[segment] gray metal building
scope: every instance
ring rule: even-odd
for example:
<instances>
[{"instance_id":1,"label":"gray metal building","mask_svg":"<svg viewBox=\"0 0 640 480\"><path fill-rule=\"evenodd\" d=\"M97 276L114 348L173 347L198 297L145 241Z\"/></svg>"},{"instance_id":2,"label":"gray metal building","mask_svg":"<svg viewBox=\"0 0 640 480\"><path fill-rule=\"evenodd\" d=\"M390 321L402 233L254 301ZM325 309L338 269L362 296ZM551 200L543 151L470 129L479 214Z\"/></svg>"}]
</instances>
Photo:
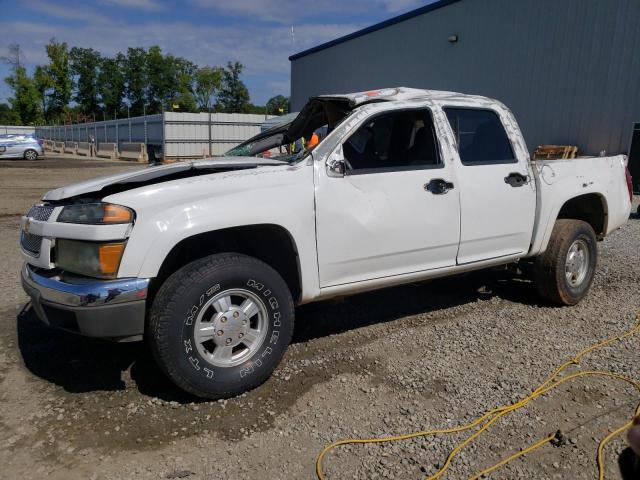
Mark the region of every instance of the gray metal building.
<instances>
[{"instance_id":1,"label":"gray metal building","mask_svg":"<svg viewBox=\"0 0 640 480\"><path fill-rule=\"evenodd\" d=\"M507 105L515 112L531 151L539 144L577 144L580 154L623 153L628 152L634 122L640 122L640 0L441 0L387 21L291 56L291 89L292 109L298 110L312 95L358 91L384 87L399 86L457 91L495 97Z\"/></svg>"}]
</instances>

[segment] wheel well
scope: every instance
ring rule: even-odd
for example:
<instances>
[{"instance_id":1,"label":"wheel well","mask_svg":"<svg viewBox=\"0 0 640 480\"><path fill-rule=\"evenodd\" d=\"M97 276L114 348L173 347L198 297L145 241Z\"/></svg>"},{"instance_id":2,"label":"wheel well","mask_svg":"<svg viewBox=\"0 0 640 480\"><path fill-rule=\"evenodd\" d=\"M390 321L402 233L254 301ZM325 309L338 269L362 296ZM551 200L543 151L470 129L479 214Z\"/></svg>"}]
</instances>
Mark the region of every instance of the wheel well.
<instances>
[{"instance_id":1,"label":"wheel well","mask_svg":"<svg viewBox=\"0 0 640 480\"><path fill-rule=\"evenodd\" d=\"M590 224L599 238L603 237L605 232L607 220L607 212L604 199L599 194L586 194L568 200L562 207L558 215L558 219L573 219L582 220Z\"/></svg>"},{"instance_id":2,"label":"wheel well","mask_svg":"<svg viewBox=\"0 0 640 480\"><path fill-rule=\"evenodd\" d=\"M294 300L300 299L301 287L298 254L294 241L288 231L281 226L270 224L260 224L223 229L199 234L186 238L175 245L164 260L156 277L150 286L149 295L152 299L155 293L169 276L184 265L199 258L217 253L230 252L245 254L261 260L268 264L280 274L287 284Z\"/></svg>"}]
</instances>

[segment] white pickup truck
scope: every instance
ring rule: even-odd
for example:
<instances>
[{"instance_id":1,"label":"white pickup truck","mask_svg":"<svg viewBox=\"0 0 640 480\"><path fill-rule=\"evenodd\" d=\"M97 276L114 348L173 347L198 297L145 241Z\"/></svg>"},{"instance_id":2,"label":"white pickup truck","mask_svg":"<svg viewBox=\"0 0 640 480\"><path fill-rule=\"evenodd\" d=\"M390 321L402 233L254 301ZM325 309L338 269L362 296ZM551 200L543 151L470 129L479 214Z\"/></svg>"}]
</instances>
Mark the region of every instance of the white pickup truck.
<instances>
[{"instance_id":1,"label":"white pickup truck","mask_svg":"<svg viewBox=\"0 0 640 480\"><path fill-rule=\"evenodd\" d=\"M528 263L538 291L545 301L563 305L575 305L586 293L593 279L598 254L596 242L622 225L630 215L631 195L625 180L625 155L533 162L511 110L493 99L448 92L394 88L361 93L313 97L292 122L266 131L231 150L225 158L159 166L80 183L50 191L22 219L21 249L25 262L21 279L37 314L47 324L86 335L121 340L147 339L162 370L182 389L202 397L217 398L235 395L261 384L275 369L292 337L296 305L404 283L430 279L516 262Z\"/></svg>"}]
</instances>

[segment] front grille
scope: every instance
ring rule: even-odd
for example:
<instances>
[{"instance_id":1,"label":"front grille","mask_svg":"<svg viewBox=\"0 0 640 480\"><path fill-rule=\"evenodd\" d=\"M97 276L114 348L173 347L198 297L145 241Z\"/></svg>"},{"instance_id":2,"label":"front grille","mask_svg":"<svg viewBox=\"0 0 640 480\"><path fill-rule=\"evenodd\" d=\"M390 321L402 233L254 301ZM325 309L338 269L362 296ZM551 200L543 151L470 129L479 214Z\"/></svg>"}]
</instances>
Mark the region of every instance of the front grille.
<instances>
[{"instance_id":1,"label":"front grille","mask_svg":"<svg viewBox=\"0 0 640 480\"><path fill-rule=\"evenodd\" d=\"M55 207L48 205L33 205L27 213L27 217L32 218L38 221L47 221L52 213Z\"/></svg>"},{"instance_id":2,"label":"front grille","mask_svg":"<svg viewBox=\"0 0 640 480\"><path fill-rule=\"evenodd\" d=\"M41 236L28 233L22 231L21 238L21 244L23 249L37 256L40 254L42 240Z\"/></svg>"}]
</instances>

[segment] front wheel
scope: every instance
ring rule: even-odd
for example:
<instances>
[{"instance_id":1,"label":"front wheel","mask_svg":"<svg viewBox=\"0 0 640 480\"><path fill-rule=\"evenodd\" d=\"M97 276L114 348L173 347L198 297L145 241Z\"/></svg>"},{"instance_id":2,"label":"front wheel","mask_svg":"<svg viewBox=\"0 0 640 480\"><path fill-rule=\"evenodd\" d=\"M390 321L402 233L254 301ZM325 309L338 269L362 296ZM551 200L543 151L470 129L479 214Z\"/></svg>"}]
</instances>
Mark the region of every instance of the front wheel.
<instances>
[{"instance_id":1,"label":"front wheel","mask_svg":"<svg viewBox=\"0 0 640 480\"><path fill-rule=\"evenodd\" d=\"M290 341L293 332L294 316L293 300L286 284L279 274L268 265L254 258L238 254L216 254L192 262L171 275L162 286L155 297L149 319L149 339L153 353L162 370L180 388L197 396L212 399L234 396L256 387L265 381L276 368Z\"/></svg>"},{"instance_id":2,"label":"front wheel","mask_svg":"<svg viewBox=\"0 0 640 480\"><path fill-rule=\"evenodd\" d=\"M548 302L559 305L575 305L585 296L594 278L598 255L596 235L592 227L584 221L568 219L559 219L555 223L548 246L545 252L535 259L533 276L535 285L539 295Z\"/></svg>"}]
</instances>

